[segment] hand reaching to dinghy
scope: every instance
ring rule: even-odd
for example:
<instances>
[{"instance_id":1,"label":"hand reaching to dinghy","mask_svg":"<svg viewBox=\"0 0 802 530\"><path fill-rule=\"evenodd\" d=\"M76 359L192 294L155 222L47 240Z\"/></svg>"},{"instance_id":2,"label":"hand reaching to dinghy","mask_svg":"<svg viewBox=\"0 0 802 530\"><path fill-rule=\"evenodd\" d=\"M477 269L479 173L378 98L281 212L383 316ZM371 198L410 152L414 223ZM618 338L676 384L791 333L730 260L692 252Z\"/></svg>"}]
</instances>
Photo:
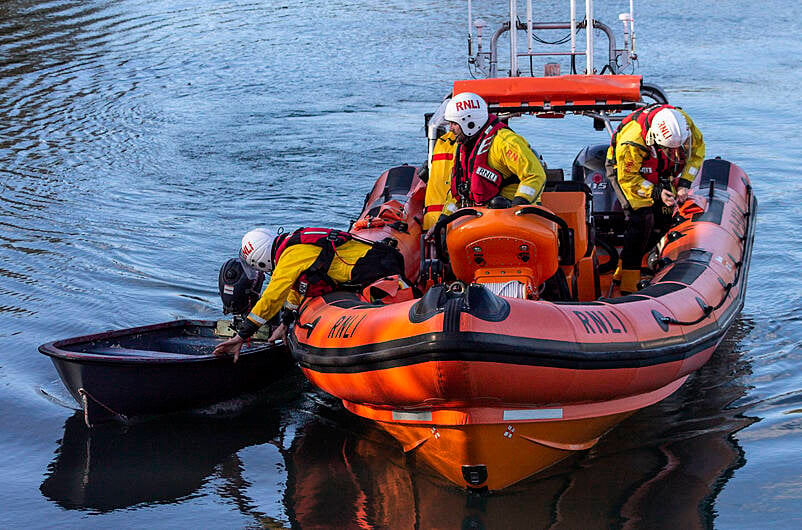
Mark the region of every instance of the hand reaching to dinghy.
<instances>
[{"instance_id":1,"label":"hand reaching to dinghy","mask_svg":"<svg viewBox=\"0 0 802 530\"><path fill-rule=\"evenodd\" d=\"M269 338L267 342L275 343L279 340L286 344L288 327L286 324L282 323L275 329Z\"/></svg>"},{"instance_id":2,"label":"hand reaching to dinghy","mask_svg":"<svg viewBox=\"0 0 802 530\"><path fill-rule=\"evenodd\" d=\"M234 336L221 343L213 350L213 354L218 356L223 355L233 354L233 361L235 364L238 360L241 349L244 342L243 338L236 334Z\"/></svg>"}]
</instances>

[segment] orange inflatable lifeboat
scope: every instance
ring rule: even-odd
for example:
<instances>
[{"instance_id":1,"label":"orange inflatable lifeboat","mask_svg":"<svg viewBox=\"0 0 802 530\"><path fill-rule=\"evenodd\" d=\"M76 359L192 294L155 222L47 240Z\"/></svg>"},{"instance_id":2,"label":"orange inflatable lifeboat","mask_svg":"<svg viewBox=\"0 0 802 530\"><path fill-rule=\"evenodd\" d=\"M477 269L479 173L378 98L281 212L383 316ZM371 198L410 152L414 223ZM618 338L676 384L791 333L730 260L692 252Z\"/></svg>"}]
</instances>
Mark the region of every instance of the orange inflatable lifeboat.
<instances>
[{"instance_id":1,"label":"orange inflatable lifeboat","mask_svg":"<svg viewBox=\"0 0 802 530\"><path fill-rule=\"evenodd\" d=\"M735 165L719 159L706 161L687 201L680 207L676 224L662 242L659 269L645 288L629 296L599 296L610 291L611 273L599 273L607 251L594 244L583 183L550 183L540 206L462 209L440 223L452 274L443 282L421 273L422 297L376 302L363 293L337 292L306 301L290 337L291 351L312 384L341 399L348 410L375 421L401 442L404 451L413 452L454 483L474 488L501 489L578 451L592 447L601 436L631 413L667 397L708 360L743 306L756 207L747 176ZM405 166L382 174L353 230L376 239L394 238L407 257L408 277L415 278L428 261L420 258L421 181L415 169ZM569 293L561 300L549 299L544 288L553 277L564 277ZM375 219L391 209L395 212L383 223ZM398 186L408 188L402 197Z\"/></svg>"},{"instance_id":2,"label":"orange inflatable lifeboat","mask_svg":"<svg viewBox=\"0 0 802 530\"><path fill-rule=\"evenodd\" d=\"M358 237L395 244L405 257L407 279L417 282L415 293L392 280L355 292L340 291L304 301L288 340L292 354L312 384L340 399L351 412L377 422L409 451L457 485L497 491L590 446L629 414L667 397L709 359L743 306L754 232L756 205L748 178L738 166L720 159L705 160L687 199L675 213L675 223L645 264L648 280L639 292L622 297L612 279L624 226L621 209L603 178L605 145L587 147L576 157L570 181L563 178L562 170L547 170L549 179L539 205L511 206L498 196L486 207L465 208L439 220L428 240L421 233L426 172L407 165L391 169L378 178L351 230ZM510 116L529 114L554 118L570 113L587 115L611 128L610 121L646 104L641 97L665 98L653 88L647 94L639 76L574 75L545 78L503 78L455 82L454 93L468 90L484 96L492 111Z\"/></svg>"}]
</instances>

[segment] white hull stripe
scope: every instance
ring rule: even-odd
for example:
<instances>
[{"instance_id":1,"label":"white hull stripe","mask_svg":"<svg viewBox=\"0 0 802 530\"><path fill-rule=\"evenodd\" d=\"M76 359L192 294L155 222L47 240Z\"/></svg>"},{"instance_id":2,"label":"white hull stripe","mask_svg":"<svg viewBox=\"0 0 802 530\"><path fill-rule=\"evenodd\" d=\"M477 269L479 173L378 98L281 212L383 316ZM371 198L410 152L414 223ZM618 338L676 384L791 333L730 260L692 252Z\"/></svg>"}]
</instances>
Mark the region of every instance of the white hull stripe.
<instances>
[{"instance_id":1,"label":"white hull stripe","mask_svg":"<svg viewBox=\"0 0 802 530\"><path fill-rule=\"evenodd\" d=\"M392 413L392 419L399 421L432 421L432 411L416 412L411 412L397 411L393 410Z\"/></svg>"},{"instance_id":2,"label":"white hull stripe","mask_svg":"<svg viewBox=\"0 0 802 530\"><path fill-rule=\"evenodd\" d=\"M557 419L563 419L563 408L555 408L553 409L534 409L512 410L505 410L503 413L503 418L505 421L528 420Z\"/></svg>"}]
</instances>

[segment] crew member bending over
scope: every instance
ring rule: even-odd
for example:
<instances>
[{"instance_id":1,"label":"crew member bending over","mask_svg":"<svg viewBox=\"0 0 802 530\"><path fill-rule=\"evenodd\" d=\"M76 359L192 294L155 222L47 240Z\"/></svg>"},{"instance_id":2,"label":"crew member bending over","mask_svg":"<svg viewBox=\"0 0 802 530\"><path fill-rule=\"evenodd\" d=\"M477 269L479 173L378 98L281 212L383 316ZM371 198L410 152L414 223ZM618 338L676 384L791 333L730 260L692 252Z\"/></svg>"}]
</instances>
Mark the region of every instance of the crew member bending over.
<instances>
[{"instance_id":1,"label":"crew member bending over","mask_svg":"<svg viewBox=\"0 0 802 530\"><path fill-rule=\"evenodd\" d=\"M271 274L271 280L236 335L218 345L212 353L216 355L233 354L235 363L238 359L242 344L262 326L282 311L281 323L271 335L269 341L286 340L288 326L294 319L295 312L305 297L319 296L332 291L339 285L365 286L383 277L397 275L404 278L404 261L400 252L386 244L356 240L349 233L327 228L302 228L290 233L275 234L266 228L257 228L245 234L242 239L240 258L244 265Z\"/></svg>"},{"instance_id":2,"label":"crew member bending over","mask_svg":"<svg viewBox=\"0 0 802 530\"><path fill-rule=\"evenodd\" d=\"M702 135L685 112L669 105L656 104L636 111L624 118L612 138L606 161L607 174L627 217L627 222L621 259L614 278L619 281L622 294L635 293L640 277L640 268L644 253L653 247L670 228L675 204L684 202L704 159L705 149Z\"/></svg>"}]
</instances>

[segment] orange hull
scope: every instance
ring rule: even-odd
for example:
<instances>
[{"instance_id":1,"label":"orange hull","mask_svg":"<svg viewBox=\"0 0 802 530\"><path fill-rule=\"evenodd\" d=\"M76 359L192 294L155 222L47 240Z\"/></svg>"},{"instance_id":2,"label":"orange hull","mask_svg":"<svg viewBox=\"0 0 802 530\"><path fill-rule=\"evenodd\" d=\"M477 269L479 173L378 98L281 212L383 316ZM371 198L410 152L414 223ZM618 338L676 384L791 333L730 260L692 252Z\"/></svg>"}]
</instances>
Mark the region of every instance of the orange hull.
<instances>
[{"instance_id":1,"label":"orange hull","mask_svg":"<svg viewBox=\"0 0 802 530\"><path fill-rule=\"evenodd\" d=\"M387 422L377 423L406 448L421 443L408 451L412 452L440 474L455 484L470 488L487 488L491 490L500 490L540 471L568 457L574 452L591 448L601 436L631 413L625 413L583 420L532 423L423 427Z\"/></svg>"},{"instance_id":2,"label":"orange hull","mask_svg":"<svg viewBox=\"0 0 802 530\"><path fill-rule=\"evenodd\" d=\"M648 287L629 297L599 298L599 285L609 285L610 278L597 275L595 252L584 224L584 203L576 203L574 195L556 191L543 201L546 220L552 211L568 221L572 239L562 237L569 231L547 224L548 231L524 241L527 235L511 232L500 244L522 252L504 255L502 267L485 267L483 260L492 255L494 240L472 225L508 215L511 224L520 209L473 213L454 225L465 242L448 249L455 260L461 247L468 249L465 267L453 271L471 276L517 274L520 282L542 275L528 260L545 248L553 258L554 229L560 231L560 265L572 285L573 302L549 301L495 295L482 281L455 292L442 285L431 286L421 298L393 303L370 303L354 293L334 293L304 302L289 345L310 382L340 399L351 412L376 421L400 443L454 483L475 488L500 489L557 462L575 451L591 448L600 437L629 414L671 395L689 375L706 363L743 306L756 207L746 175L738 167L719 159L706 162L690 198L680 209L685 221L674 227L662 246L663 266ZM400 248L419 235L419 228L397 234ZM399 202L408 219L418 219L419 211ZM419 263L419 252L406 255ZM514 264L516 254L525 264ZM574 242L566 254L565 242Z\"/></svg>"},{"instance_id":3,"label":"orange hull","mask_svg":"<svg viewBox=\"0 0 802 530\"><path fill-rule=\"evenodd\" d=\"M502 489L552 465L576 452L591 448L602 435L636 410L654 403L670 395L684 382L683 378L653 392L609 401L569 406L551 406L540 409L504 409L491 407L466 409L442 409L420 412L389 411L344 401L345 407L358 415L375 420L384 429L401 443L405 452L417 455L442 475L456 484L471 488Z\"/></svg>"}]
</instances>

